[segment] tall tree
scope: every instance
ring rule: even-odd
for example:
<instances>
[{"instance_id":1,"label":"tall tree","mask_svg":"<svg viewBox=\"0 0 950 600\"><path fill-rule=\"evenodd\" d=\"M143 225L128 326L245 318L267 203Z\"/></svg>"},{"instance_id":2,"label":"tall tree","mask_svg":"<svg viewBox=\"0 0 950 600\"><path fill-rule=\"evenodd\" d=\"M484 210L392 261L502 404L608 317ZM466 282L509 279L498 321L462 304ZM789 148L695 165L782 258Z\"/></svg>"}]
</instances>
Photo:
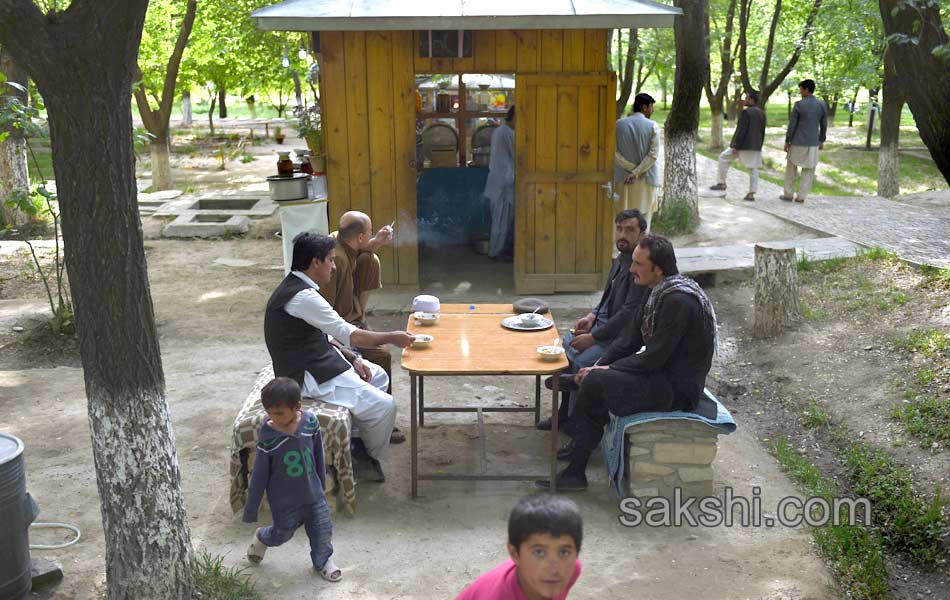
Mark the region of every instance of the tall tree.
<instances>
[{"instance_id":1,"label":"tall tree","mask_svg":"<svg viewBox=\"0 0 950 600\"><path fill-rule=\"evenodd\" d=\"M7 206L5 200L13 193L29 193L29 173L27 164L26 141L23 132L11 124L0 123L0 229L5 226L18 227L28 221L28 216L15 207ZM25 106L28 101L28 78L25 71L15 62L7 49L0 47L0 103L5 105L9 102L18 102Z\"/></svg>"},{"instance_id":2,"label":"tall tree","mask_svg":"<svg viewBox=\"0 0 950 600\"><path fill-rule=\"evenodd\" d=\"M878 158L878 195L884 197L892 197L899 195L899 140L901 115L905 99L897 74L897 66L894 62L893 50L887 50L884 57L884 76L882 88L882 94L880 146Z\"/></svg>"},{"instance_id":3,"label":"tall tree","mask_svg":"<svg viewBox=\"0 0 950 600\"><path fill-rule=\"evenodd\" d=\"M66 10L42 12L32 0L0 0L0 41L35 82L46 104L70 285L72 291L82 359L92 445L106 544L105 565L109 599L191 599L194 594L189 527L180 486L180 477L149 287L136 196L130 92L148 0L73 0Z\"/></svg>"},{"instance_id":4,"label":"tall tree","mask_svg":"<svg viewBox=\"0 0 950 600\"><path fill-rule=\"evenodd\" d=\"M628 29L624 39L623 30L617 30L615 54L619 76L619 96L616 103L617 119L621 118L632 96L640 93L646 82L654 73L663 48L651 34L636 29ZM643 47L650 49L643 53Z\"/></svg>"},{"instance_id":5,"label":"tall tree","mask_svg":"<svg viewBox=\"0 0 950 600\"><path fill-rule=\"evenodd\" d=\"M772 78L771 74L772 62L775 58L777 35L783 11L783 0L776 0L769 22L768 34L761 63L757 85L753 85L749 68L749 37L753 0L740 0L739 47L740 71L745 89L759 89L759 106L764 109L770 97L780 86L799 60L807 42L823 0L811 0L811 7L806 17L802 31L783 67Z\"/></svg>"},{"instance_id":6,"label":"tall tree","mask_svg":"<svg viewBox=\"0 0 950 600\"><path fill-rule=\"evenodd\" d=\"M950 40L941 20L939 3L935 0L878 0L889 48L897 67L896 74L905 95L906 101L912 112L921 137L939 169L950 185Z\"/></svg>"},{"instance_id":7,"label":"tall tree","mask_svg":"<svg viewBox=\"0 0 950 600\"><path fill-rule=\"evenodd\" d=\"M699 122L699 106L708 73L708 47L705 37L705 18L708 0L674 0L674 5L683 10L683 16L674 21L674 32L676 52L676 63L673 102L665 124L665 160L663 198L657 218L672 230L680 229L693 230L699 223L699 213L696 164L696 139Z\"/></svg>"},{"instance_id":8,"label":"tall tree","mask_svg":"<svg viewBox=\"0 0 950 600\"><path fill-rule=\"evenodd\" d=\"M149 33L144 36L136 66L135 78L138 82L134 90L134 97L145 128L151 135L151 157L152 189L165 190L172 188L172 180L170 164L170 119L173 106L180 65L195 21L197 0L187 0L184 15L179 24L175 23L174 12L178 3L153 1L148 8L147 20ZM166 46L164 37L177 29L177 36L167 62L163 62ZM153 109L150 103L150 96L156 101L157 107ZM161 78L161 87L159 92L158 83Z\"/></svg>"},{"instance_id":9,"label":"tall tree","mask_svg":"<svg viewBox=\"0 0 950 600\"><path fill-rule=\"evenodd\" d=\"M729 86L734 70L734 53L732 49L735 11L738 0L728 0L725 22L721 27L718 19L711 19L714 27L710 29L710 18L708 9L705 21L707 37L712 44L712 32L716 35L720 61L718 77L715 91L712 87L711 67L707 79L705 90L711 113L711 125L710 148L714 150L723 148L723 129L724 103L729 91Z\"/></svg>"}]
</instances>

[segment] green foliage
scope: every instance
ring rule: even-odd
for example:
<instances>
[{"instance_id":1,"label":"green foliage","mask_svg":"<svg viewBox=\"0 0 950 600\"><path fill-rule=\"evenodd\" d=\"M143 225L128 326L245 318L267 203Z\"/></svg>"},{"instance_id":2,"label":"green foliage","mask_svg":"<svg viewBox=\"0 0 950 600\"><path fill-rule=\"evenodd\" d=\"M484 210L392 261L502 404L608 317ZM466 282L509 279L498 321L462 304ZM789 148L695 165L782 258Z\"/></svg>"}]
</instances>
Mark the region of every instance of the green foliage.
<instances>
[{"instance_id":1,"label":"green foliage","mask_svg":"<svg viewBox=\"0 0 950 600\"><path fill-rule=\"evenodd\" d=\"M800 308L803 317L807 320L818 321L826 319L830 316L830 312L826 309L818 308L812 309L806 302L802 301L800 303Z\"/></svg>"},{"instance_id":2,"label":"green foliage","mask_svg":"<svg viewBox=\"0 0 950 600\"><path fill-rule=\"evenodd\" d=\"M212 555L205 550L192 560L192 570L195 580L196 590L202 598L217 600L263 600L263 596L257 589L243 568L223 567L223 557Z\"/></svg>"},{"instance_id":3,"label":"green foliage","mask_svg":"<svg viewBox=\"0 0 950 600\"><path fill-rule=\"evenodd\" d=\"M904 426L909 433L919 439L927 446L938 443L946 446L950 445L950 401L925 395L917 395L910 391L911 400L910 404L903 404L895 408L892 416L903 422Z\"/></svg>"},{"instance_id":4,"label":"green foliage","mask_svg":"<svg viewBox=\"0 0 950 600\"><path fill-rule=\"evenodd\" d=\"M871 260L898 261L899 259L898 255L894 252L880 247L874 247L867 249L860 249L857 254L859 257Z\"/></svg>"},{"instance_id":5,"label":"green foliage","mask_svg":"<svg viewBox=\"0 0 950 600\"><path fill-rule=\"evenodd\" d=\"M896 345L898 348L919 353L931 358L935 358L938 354L942 353L950 348L950 333L936 329L928 329L920 331L914 331L903 338L897 340Z\"/></svg>"},{"instance_id":6,"label":"green foliage","mask_svg":"<svg viewBox=\"0 0 950 600\"><path fill-rule=\"evenodd\" d=\"M693 213L689 205L686 201L678 200L667 200L652 221L651 225L651 229L656 232L668 236L672 236L692 231L695 226Z\"/></svg>"},{"instance_id":7,"label":"green foliage","mask_svg":"<svg viewBox=\"0 0 950 600\"><path fill-rule=\"evenodd\" d=\"M935 369L927 368L922 368L917 370L915 377L919 385L924 386L928 385L935 379L936 375Z\"/></svg>"},{"instance_id":8,"label":"green foliage","mask_svg":"<svg viewBox=\"0 0 950 600\"><path fill-rule=\"evenodd\" d=\"M812 528L811 533L822 553L830 563L839 580L850 598L866 600L882 600L889 597L889 578L881 536L877 531L866 529L859 525L846 524ZM837 487L834 482L824 477L821 472L804 457L798 454L787 439L782 438L773 446L773 451L782 466L794 480L803 486L807 493L831 501L837 495Z\"/></svg>"},{"instance_id":9,"label":"green foliage","mask_svg":"<svg viewBox=\"0 0 950 600\"><path fill-rule=\"evenodd\" d=\"M831 417L813 398L804 411L804 422L807 428L827 428L831 423Z\"/></svg>"},{"instance_id":10,"label":"green foliage","mask_svg":"<svg viewBox=\"0 0 950 600\"><path fill-rule=\"evenodd\" d=\"M944 528L950 525L942 514L942 503L939 487L930 501L921 498L914 490L911 471L897 465L891 457L881 450L862 444L851 444L846 451L845 456L855 495L867 498L871 502L873 521L882 533L885 544L895 550L905 552L919 562L925 564L935 564L943 553L941 540Z\"/></svg>"},{"instance_id":11,"label":"green foliage","mask_svg":"<svg viewBox=\"0 0 950 600\"><path fill-rule=\"evenodd\" d=\"M950 288L950 268L941 268L928 265L921 265L921 273L926 277L926 281L924 285L928 287L933 287Z\"/></svg>"},{"instance_id":12,"label":"green foliage","mask_svg":"<svg viewBox=\"0 0 950 600\"><path fill-rule=\"evenodd\" d=\"M801 273L810 272L814 270L816 263L808 258L807 253L803 250L801 255L797 261L797 271Z\"/></svg>"}]
</instances>

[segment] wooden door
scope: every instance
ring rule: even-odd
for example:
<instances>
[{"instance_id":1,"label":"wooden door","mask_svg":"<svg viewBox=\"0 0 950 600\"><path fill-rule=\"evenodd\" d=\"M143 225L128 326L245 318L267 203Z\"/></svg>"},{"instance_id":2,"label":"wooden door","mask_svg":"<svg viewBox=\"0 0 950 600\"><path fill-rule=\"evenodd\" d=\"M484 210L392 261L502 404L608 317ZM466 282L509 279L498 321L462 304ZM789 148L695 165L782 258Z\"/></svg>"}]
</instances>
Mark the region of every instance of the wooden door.
<instances>
[{"instance_id":1,"label":"wooden door","mask_svg":"<svg viewBox=\"0 0 950 600\"><path fill-rule=\"evenodd\" d=\"M613 202L608 193L613 173L615 138L615 74L611 72L573 75L516 75L517 118L516 125L515 280L517 293L551 293L559 291L592 291L601 288L609 266L611 255Z\"/></svg>"}]
</instances>

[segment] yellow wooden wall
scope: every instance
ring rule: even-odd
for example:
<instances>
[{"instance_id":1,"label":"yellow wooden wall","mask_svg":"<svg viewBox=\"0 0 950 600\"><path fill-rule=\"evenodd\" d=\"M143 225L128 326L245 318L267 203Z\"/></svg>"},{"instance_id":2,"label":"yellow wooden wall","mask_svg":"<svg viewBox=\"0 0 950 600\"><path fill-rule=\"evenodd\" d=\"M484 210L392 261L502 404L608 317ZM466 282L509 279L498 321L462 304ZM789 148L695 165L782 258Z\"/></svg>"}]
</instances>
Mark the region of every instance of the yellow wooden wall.
<instances>
[{"instance_id":1,"label":"yellow wooden wall","mask_svg":"<svg viewBox=\"0 0 950 600\"><path fill-rule=\"evenodd\" d=\"M414 34L414 60L416 73L516 73L523 74L598 71L608 70L608 30L562 30L477 30L473 32L472 58L421 58L417 50L419 46L418 33Z\"/></svg>"},{"instance_id":2,"label":"yellow wooden wall","mask_svg":"<svg viewBox=\"0 0 950 600\"><path fill-rule=\"evenodd\" d=\"M416 246L415 131L415 95L413 65L413 32L325 32L321 34L321 90L327 170L330 226L333 230L346 210L359 210L371 215L375 229L396 220L395 245L379 249L383 282L389 284L414 285L418 283L418 254Z\"/></svg>"}]
</instances>

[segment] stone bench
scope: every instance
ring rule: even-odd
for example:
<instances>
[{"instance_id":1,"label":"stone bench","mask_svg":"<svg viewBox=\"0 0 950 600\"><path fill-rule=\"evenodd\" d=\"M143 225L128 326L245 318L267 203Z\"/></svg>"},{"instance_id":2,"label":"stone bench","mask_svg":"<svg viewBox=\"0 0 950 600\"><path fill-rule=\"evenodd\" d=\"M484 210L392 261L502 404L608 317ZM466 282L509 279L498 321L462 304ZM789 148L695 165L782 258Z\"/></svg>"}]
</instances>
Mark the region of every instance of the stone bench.
<instances>
[{"instance_id":1,"label":"stone bench","mask_svg":"<svg viewBox=\"0 0 950 600\"><path fill-rule=\"evenodd\" d=\"M718 435L724 432L702 422L682 419L673 419L647 422L630 427L626 432L624 450L626 458L626 466L624 480L624 497L650 498L660 496L672 499L675 488L681 488L681 498L712 496L714 473L712 463L717 453Z\"/></svg>"}]
</instances>

